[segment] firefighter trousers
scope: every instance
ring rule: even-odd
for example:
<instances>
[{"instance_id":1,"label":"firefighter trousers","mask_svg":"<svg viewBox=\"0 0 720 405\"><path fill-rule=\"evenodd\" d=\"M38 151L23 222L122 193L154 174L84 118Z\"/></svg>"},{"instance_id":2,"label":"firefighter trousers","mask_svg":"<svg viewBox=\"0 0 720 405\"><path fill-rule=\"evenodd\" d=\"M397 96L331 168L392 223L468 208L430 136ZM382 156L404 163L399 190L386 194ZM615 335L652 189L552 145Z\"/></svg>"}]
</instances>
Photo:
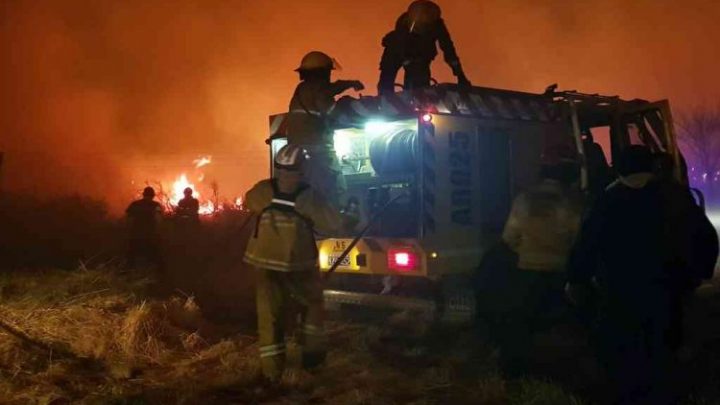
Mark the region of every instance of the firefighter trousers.
<instances>
[{"instance_id":1,"label":"firefighter trousers","mask_svg":"<svg viewBox=\"0 0 720 405\"><path fill-rule=\"evenodd\" d=\"M272 380L279 379L285 367L286 357L286 325L288 320L299 320L297 327L298 344L303 368L313 368L323 363L326 355L326 342L323 327L323 295L320 274L318 270L308 271L285 272L263 269L257 269L257 290L256 294L260 356L263 375Z\"/></svg>"}]
</instances>

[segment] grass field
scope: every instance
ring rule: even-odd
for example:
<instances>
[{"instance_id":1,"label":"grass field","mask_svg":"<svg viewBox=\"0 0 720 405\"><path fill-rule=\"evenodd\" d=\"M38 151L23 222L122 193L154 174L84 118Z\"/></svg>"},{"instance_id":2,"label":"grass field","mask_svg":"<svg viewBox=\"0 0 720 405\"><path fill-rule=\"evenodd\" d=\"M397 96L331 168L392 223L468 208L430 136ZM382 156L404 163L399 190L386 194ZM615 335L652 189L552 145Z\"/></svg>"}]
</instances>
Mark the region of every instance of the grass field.
<instances>
[{"instance_id":1,"label":"grass field","mask_svg":"<svg viewBox=\"0 0 720 405\"><path fill-rule=\"evenodd\" d=\"M0 404L266 404L601 404L606 392L589 346L587 333L578 327L561 327L534 338L533 372L523 379L505 379L497 367L498 351L488 343L486 326L445 328L411 313L377 314L358 308L346 308L328 321L329 355L326 365L310 374L291 366L279 386L261 385L256 340L252 273L239 264L246 236L236 230L245 218L232 213L188 232L169 222L162 227L167 271L159 276L143 270L124 271L119 265L122 242L118 224L107 221L100 206L93 211L75 210L63 221L57 220L49 227L12 217L13 226L23 228L18 240L5 233L0 240L6 242L0 276L0 319L7 328L0 328ZM681 374L688 393L687 404L716 404L720 398L720 283L708 284L700 289L689 313L689 346L684 350ZM75 229L76 223L86 224L84 232ZM64 236L61 245L51 242ZM64 269L49 264L58 261Z\"/></svg>"},{"instance_id":2,"label":"grass field","mask_svg":"<svg viewBox=\"0 0 720 405\"><path fill-rule=\"evenodd\" d=\"M291 367L278 387L259 385L259 369L251 301L240 296L234 313L206 314L195 298L179 294L153 299L153 282L138 272L124 273L113 268L85 269L69 271L6 272L0 279L0 318L18 334L0 331L0 404L52 404L75 403L103 404L206 403L270 403L287 404L310 403L345 404L575 404L596 402L602 392L594 365L581 338L562 332L536 338L538 367L549 370L541 377L513 380L503 379L496 366L497 351L483 342L482 333L471 329L442 329L403 312L379 318L359 317L357 309L329 322L330 353L326 366L311 374ZM713 315L714 324L700 328L701 336L695 336L698 353L689 367L698 378L694 385L695 399L687 403L710 404L719 395L717 383L720 339L720 305L713 287L705 287L700 295L716 306L705 305L705 316Z\"/></svg>"}]
</instances>

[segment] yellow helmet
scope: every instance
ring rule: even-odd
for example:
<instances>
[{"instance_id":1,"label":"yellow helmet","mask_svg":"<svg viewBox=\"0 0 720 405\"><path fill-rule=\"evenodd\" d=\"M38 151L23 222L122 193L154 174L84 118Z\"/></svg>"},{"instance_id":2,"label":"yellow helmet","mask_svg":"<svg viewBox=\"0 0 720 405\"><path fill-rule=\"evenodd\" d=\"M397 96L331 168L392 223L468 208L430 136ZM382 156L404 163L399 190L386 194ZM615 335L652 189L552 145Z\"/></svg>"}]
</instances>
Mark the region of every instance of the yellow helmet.
<instances>
[{"instance_id":1,"label":"yellow helmet","mask_svg":"<svg viewBox=\"0 0 720 405\"><path fill-rule=\"evenodd\" d=\"M335 59L322 52L318 51L311 51L304 56L301 61L300 65L295 71L303 71L321 69L325 69L334 70L339 68L339 65Z\"/></svg>"},{"instance_id":2,"label":"yellow helmet","mask_svg":"<svg viewBox=\"0 0 720 405\"><path fill-rule=\"evenodd\" d=\"M410 4L407 11L410 21L411 27L424 27L434 23L441 18L441 10L439 6L432 1L426 0L417 0Z\"/></svg>"}]
</instances>

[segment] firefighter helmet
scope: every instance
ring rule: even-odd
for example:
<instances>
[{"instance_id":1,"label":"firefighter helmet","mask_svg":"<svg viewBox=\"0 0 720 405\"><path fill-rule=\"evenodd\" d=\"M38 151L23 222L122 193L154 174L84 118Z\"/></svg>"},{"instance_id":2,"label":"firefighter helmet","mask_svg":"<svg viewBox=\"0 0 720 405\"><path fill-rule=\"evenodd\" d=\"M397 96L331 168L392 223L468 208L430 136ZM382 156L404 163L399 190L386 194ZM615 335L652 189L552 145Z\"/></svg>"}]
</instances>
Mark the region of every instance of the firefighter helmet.
<instances>
[{"instance_id":1,"label":"firefighter helmet","mask_svg":"<svg viewBox=\"0 0 720 405\"><path fill-rule=\"evenodd\" d=\"M426 0L417 0L410 4L407 11L411 26L411 31L418 27L425 27L438 21L441 17L441 10L439 6L432 1Z\"/></svg>"},{"instance_id":2,"label":"firefighter helmet","mask_svg":"<svg viewBox=\"0 0 720 405\"><path fill-rule=\"evenodd\" d=\"M296 171L300 169L305 161L310 158L307 151L300 146L291 144L289 144L282 147L277 153L274 160L274 164L276 168L285 170Z\"/></svg>"},{"instance_id":3,"label":"firefighter helmet","mask_svg":"<svg viewBox=\"0 0 720 405\"><path fill-rule=\"evenodd\" d=\"M318 70L323 69L332 70L339 69L339 65L335 59L324 53L319 51L311 51L304 56L301 61L300 65L295 71L301 71Z\"/></svg>"},{"instance_id":4,"label":"firefighter helmet","mask_svg":"<svg viewBox=\"0 0 720 405\"><path fill-rule=\"evenodd\" d=\"M151 187L147 186L149 187L145 187L142 194L144 198L145 197L154 198L155 196L155 190Z\"/></svg>"},{"instance_id":5,"label":"firefighter helmet","mask_svg":"<svg viewBox=\"0 0 720 405\"><path fill-rule=\"evenodd\" d=\"M653 168L653 155L650 149L643 145L630 145L620 153L615 166L618 173L621 177L626 177L633 174L648 172L652 172Z\"/></svg>"},{"instance_id":6,"label":"firefighter helmet","mask_svg":"<svg viewBox=\"0 0 720 405\"><path fill-rule=\"evenodd\" d=\"M185 196L192 196L193 192L192 188L190 187L186 187L183 192Z\"/></svg>"}]
</instances>

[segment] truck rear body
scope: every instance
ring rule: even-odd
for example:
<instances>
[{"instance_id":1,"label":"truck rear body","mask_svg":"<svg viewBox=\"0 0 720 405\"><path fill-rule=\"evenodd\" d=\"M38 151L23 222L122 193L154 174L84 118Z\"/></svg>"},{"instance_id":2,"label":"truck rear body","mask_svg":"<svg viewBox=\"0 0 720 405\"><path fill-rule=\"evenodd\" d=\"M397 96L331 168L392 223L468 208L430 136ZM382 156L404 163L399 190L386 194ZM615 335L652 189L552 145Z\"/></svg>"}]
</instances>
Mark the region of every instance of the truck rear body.
<instances>
[{"instance_id":1,"label":"truck rear body","mask_svg":"<svg viewBox=\"0 0 720 405\"><path fill-rule=\"evenodd\" d=\"M440 85L420 93L399 93L389 96L363 98L342 107L334 134L334 143L347 185L347 197L358 200L363 221L367 221L392 199L399 198L382 212L380 218L337 267L329 296L339 297L343 292L391 295L409 288L396 288L409 285L426 296L437 282L455 275L467 276L477 269L485 252L498 241L515 196L538 181L542 156L550 148L564 147L577 152L575 158L583 168L583 180L577 186L584 188L587 181L576 101L540 94L476 88L469 92L459 92L452 86ZM351 242L355 235L327 235L318 242L321 271L329 270ZM283 115L271 116L271 155L287 142ZM601 119L586 111L587 119Z\"/></svg>"}]
</instances>

